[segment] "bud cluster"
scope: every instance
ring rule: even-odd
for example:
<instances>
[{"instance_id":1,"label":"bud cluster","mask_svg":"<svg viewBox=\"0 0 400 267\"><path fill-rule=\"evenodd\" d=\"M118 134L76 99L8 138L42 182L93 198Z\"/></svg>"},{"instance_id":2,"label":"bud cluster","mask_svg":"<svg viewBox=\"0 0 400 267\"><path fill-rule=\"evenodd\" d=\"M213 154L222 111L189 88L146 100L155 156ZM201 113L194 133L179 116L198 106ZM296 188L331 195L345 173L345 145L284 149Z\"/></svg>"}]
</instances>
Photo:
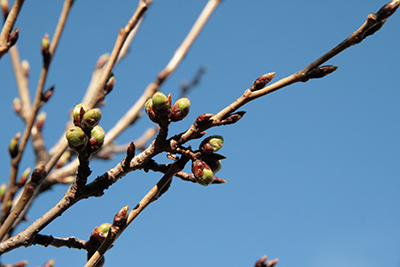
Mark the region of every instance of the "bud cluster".
<instances>
[{"instance_id":1,"label":"bud cluster","mask_svg":"<svg viewBox=\"0 0 400 267\"><path fill-rule=\"evenodd\" d=\"M158 123L163 119L169 118L170 120L175 122L183 119L189 114L190 106L190 102L188 98L181 98L176 101L171 108L171 96L170 94L167 96L160 92L156 92L145 104L144 108L147 115L153 122Z\"/></svg>"},{"instance_id":2,"label":"bud cluster","mask_svg":"<svg viewBox=\"0 0 400 267\"><path fill-rule=\"evenodd\" d=\"M213 135L204 139L199 146L199 150L201 154L200 158L192 162L192 172L196 180L200 185L207 186L213 182L215 178L214 175L216 173L222 168L221 159L224 159L225 157L219 154L215 153L221 149L223 145L224 140L222 136L218 135Z\"/></svg>"},{"instance_id":3,"label":"bud cluster","mask_svg":"<svg viewBox=\"0 0 400 267\"><path fill-rule=\"evenodd\" d=\"M85 150L85 149L89 149L88 152L93 153L100 149L103 144L104 140L105 134L104 130L98 124L101 118L101 112L99 108L89 109L85 104L78 104L73 110L73 121L75 126L69 128L66 133L66 137L68 141L69 147L79 153Z\"/></svg>"}]
</instances>

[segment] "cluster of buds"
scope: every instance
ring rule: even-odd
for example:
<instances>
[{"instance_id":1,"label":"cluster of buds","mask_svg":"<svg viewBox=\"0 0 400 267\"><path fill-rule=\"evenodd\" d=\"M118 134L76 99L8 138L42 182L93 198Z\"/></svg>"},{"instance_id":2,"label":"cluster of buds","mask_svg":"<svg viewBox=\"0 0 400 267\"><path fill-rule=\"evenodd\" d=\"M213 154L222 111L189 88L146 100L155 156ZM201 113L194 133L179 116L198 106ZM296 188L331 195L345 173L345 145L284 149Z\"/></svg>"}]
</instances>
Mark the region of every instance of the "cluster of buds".
<instances>
[{"instance_id":1,"label":"cluster of buds","mask_svg":"<svg viewBox=\"0 0 400 267\"><path fill-rule=\"evenodd\" d=\"M104 130L98 124L101 118L101 112L98 108L90 109L85 105L83 104L78 104L73 110L73 121L75 126L69 128L66 133L66 137L68 141L69 147L79 153L85 150L85 149L89 149L88 152L93 153L100 149L103 144L104 140L105 134Z\"/></svg>"},{"instance_id":2,"label":"cluster of buds","mask_svg":"<svg viewBox=\"0 0 400 267\"><path fill-rule=\"evenodd\" d=\"M145 104L144 108L146 113L153 122L159 123L161 119L168 118L172 121L176 122L181 120L185 118L189 114L190 106L190 102L188 98L181 98L176 101L171 108L171 95L166 96L160 92L156 92Z\"/></svg>"},{"instance_id":3,"label":"cluster of buds","mask_svg":"<svg viewBox=\"0 0 400 267\"><path fill-rule=\"evenodd\" d=\"M215 153L221 149L223 145L224 140L222 136L218 135L213 135L204 139L201 143L199 147L201 154L201 159L198 159L192 162L192 172L196 180L200 185L207 186L214 181L214 175L222 168L221 159L224 159L225 157L219 154Z\"/></svg>"}]
</instances>

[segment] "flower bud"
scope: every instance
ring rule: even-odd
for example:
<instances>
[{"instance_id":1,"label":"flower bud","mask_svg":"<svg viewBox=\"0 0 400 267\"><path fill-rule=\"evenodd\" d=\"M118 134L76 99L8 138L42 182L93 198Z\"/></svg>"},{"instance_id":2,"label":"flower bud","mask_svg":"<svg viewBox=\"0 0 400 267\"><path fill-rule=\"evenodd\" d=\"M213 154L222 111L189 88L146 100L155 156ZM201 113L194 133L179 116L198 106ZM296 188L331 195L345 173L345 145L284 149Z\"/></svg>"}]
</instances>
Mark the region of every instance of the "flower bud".
<instances>
[{"instance_id":1,"label":"flower bud","mask_svg":"<svg viewBox=\"0 0 400 267\"><path fill-rule=\"evenodd\" d=\"M54 89L54 85L52 86L42 94L41 99L43 102L47 102L51 97L53 95Z\"/></svg>"},{"instance_id":2,"label":"flower bud","mask_svg":"<svg viewBox=\"0 0 400 267\"><path fill-rule=\"evenodd\" d=\"M110 93L112 90L115 83L115 78L113 74L114 73L110 73L109 77L106 83L104 90L106 94Z\"/></svg>"},{"instance_id":3,"label":"flower bud","mask_svg":"<svg viewBox=\"0 0 400 267\"><path fill-rule=\"evenodd\" d=\"M64 152L59 159L56 164L56 168L60 168L69 160L71 156L71 152L67 150L67 151Z\"/></svg>"},{"instance_id":4,"label":"flower bud","mask_svg":"<svg viewBox=\"0 0 400 267\"><path fill-rule=\"evenodd\" d=\"M190 107L190 102L188 98L182 98L178 100L177 100L171 109L170 116L171 120L174 121L179 121L186 117L189 113Z\"/></svg>"},{"instance_id":5,"label":"flower bud","mask_svg":"<svg viewBox=\"0 0 400 267\"><path fill-rule=\"evenodd\" d=\"M75 106L72 113L73 117L73 121L75 126L81 126L82 121L84 113L89 109L86 105L81 103Z\"/></svg>"},{"instance_id":6,"label":"flower bud","mask_svg":"<svg viewBox=\"0 0 400 267\"><path fill-rule=\"evenodd\" d=\"M49 52L50 44L49 35L47 34L45 34L41 42L41 51L43 56L43 60L44 64L49 64L50 60L50 50Z\"/></svg>"},{"instance_id":7,"label":"flower bud","mask_svg":"<svg viewBox=\"0 0 400 267\"><path fill-rule=\"evenodd\" d=\"M202 153L207 155L217 151L221 148L222 148L224 140L222 136L220 135L212 135L203 140L200 145L200 150Z\"/></svg>"},{"instance_id":8,"label":"flower bud","mask_svg":"<svg viewBox=\"0 0 400 267\"><path fill-rule=\"evenodd\" d=\"M7 187L6 183L2 183L0 187L0 202L3 202Z\"/></svg>"},{"instance_id":9,"label":"flower bud","mask_svg":"<svg viewBox=\"0 0 400 267\"><path fill-rule=\"evenodd\" d=\"M252 86L250 88L251 91L256 91L261 89L267 85L273 78L275 74L275 72L271 72L273 73L268 73L261 76L253 82Z\"/></svg>"},{"instance_id":10,"label":"flower bud","mask_svg":"<svg viewBox=\"0 0 400 267\"><path fill-rule=\"evenodd\" d=\"M41 180L44 174L45 170L45 163L42 161L36 166L32 173L31 177L31 181L36 184L38 184Z\"/></svg>"},{"instance_id":11,"label":"flower bud","mask_svg":"<svg viewBox=\"0 0 400 267\"><path fill-rule=\"evenodd\" d=\"M207 186L212 183L214 176L214 174L211 169L204 161L200 160L197 160L192 163L192 172L196 180L200 185Z\"/></svg>"},{"instance_id":12,"label":"flower bud","mask_svg":"<svg viewBox=\"0 0 400 267\"><path fill-rule=\"evenodd\" d=\"M107 223L103 223L103 224L95 228L92 232L90 236L90 239L98 244L100 244L104 241L107 236L109 230L111 226L111 224Z\"/></svg>"},{"instance_id":13,"label":"flower bud","mask_svg":"<svg viewBox=\"0 0 400 267\"><path fill-rule=\"evenodd\" d=\"M24 267L28 265L28 261L24 260L22 261L20 261L13 264L12 267Z\"/></svg>"},{"instance_id":14,"label":"flower bud","mask_svg":"<svg viewBox=\"0 0 400 267\"><path fill-rule=\"evenodd\" d=\"M153 107L152 105L153 110L156 114L160 116L162 115L166 115L169 109L171 104L169 98L162 93L161 92L157 92L153 95L152 99Z\"/></svg>"},{"instance_id":15,"label":"flower bud","mask_svg":"<svg viewBox=\"0 0 400 267\"><path fill-rule=\"evenodd\" d=\"M101 113L100 109L96 108L92 109L87 110L83 116L82 125L83 128L90 129L97 125L100 122L102 114Z\"/></svg>"},{"instance_id":16,"label":"flower bud","mask_svg":"<svg viewBox=\"0 0 400 267\"><path fill-rule=\"evenodd\" d=\"M213 114L207 113L203 114L202 114L197 117L194 124L195 124L196 127L198 127L205 124L205 123L209 122L211 117L213 117Z\"/></svg>"},{"instance_id":17,"label":"flower bud","mask_svg":"<svg viewBox=\"0 0 400 267\"><path fill-rule=\"evenodd\" d=\"M21 63L21 67L23 74L27 77L28 77L30 72L30 66L29 62L25 59L24 60L23 59Z\"/></svg>"},{"instance_id":18,"label":"flower bud","mask_svg":"<svg viewBox=\"0 0 400 267\"><path fill-rule=\"evenodd\" d=\"M386 4L376 13L377 19L378 21L386 19L389 17L396 11L400 4L400 1L396 0L394 0Z\"/></svg>"},{"instance_id":19,"label":"flower bud","mask_svg":"<svg viewBox=\"0 0 400 267\"><path fill-rule=\"evenodd\" d=\"M222 165L221 160L205 160L205 161L209 166L215 175L218 171L220 171L222 167Z\"/></svg>"},{"instance_id":20,"label":"flower bud","mask_svg":"<svg viewBox=\"0 0 400 267\"><path fill-rule=\"evenodd\" d=\"M18 154L19 148L19 144L18 146L19 139L21 135L21 134L19 131L11 140L9 146L9 151L11 158L15 158Z\"/></svg>"},{"instance_id":21,"label":"flower bud","mask_svg":"<svg viewBox=\"0 0 400 267\"><path fill-rule=\"evenodd\" d=\"M91 131L91 135L89 141L90 147L92 152L95 152L100 149L103 144L105 135L105 133L101 126L96 125Z\"/></svg>"},{"instance_id":22,"label":"flower bud","mask_svg":"<svg viewBox=\"0 0 400 267\"><path fill-rule=\"evenodd\" d=\"M222 126L223 125L226 125L233 124L239 121L246 113L245 111L240 111L233 114L232 114L225 119L221 121Z\"/></svg>"},{"instance_id":23,"label":"flower bud","mask_svg":"<svg viewBox=\"0 0 400 267\"><path fill-rule=\"evenodd\" d=\"M118 227L122 226L125 222L128 216L129 207L128 205L124 207L114 216L113 224L114 226L118 226Z\"/></svg>"},{"instance_id":24,"label":"flower bud","mask_svg":"<svg viewBox=\"0 0 400 267\"><path fill-rule=\"evenodd\" d=\"M153 103L152 99L149 99L145 104L145 111L148 116L152 122L158 123L159 121L159 120L156 115L153 109Z\"/></svg>"},{"instance_id":25,"label":"flower bud","mask_svg":"<svg viewBox=\"0 0 400 267\"><path fill-rule=\"evenodd\" d=\"M42 267L53 267L55 265L55 261L56 260L52 259L48 261L44 264L44 266Z\"/></svg>"},{"instance_id":26,"label":"flower bud","mask_svg":"<svg viewBox=\"0 0 400 267\"><path fill-rule=\"evenodd\" d=\"M22 104L21 100L17 97L15 98L14 98L12 106L13 106L14 111L16 114L20 114L20 113L22 109Z\"/></svg>"},{"instance_id":27,"label":"flower bud","mask_svg":"<svg viewBox=\"0 0 400 267\"><path fill-rule=\"evenodd\" d=\"M7 44L8 47L12 47L17 42L19 35L19 29L17 26L17 28L13 30L10 34L8 39Z\"/></svg>"},{"instance_id":28,"label":"flower bud","mask_svg":"<svg viewBox=\"0 0 400 267\"><path fill-rule=\"evenodd\" d=\"M75 177L73 176L69 176L62 178L61 181L62 184L71 184L75 181Z\"/></svg>"},{"instance_id":29,"label":"flower bud","mask_svg":"<svg viewBox=\"0 0 400 267\"><path fill-rule=\"evenodd\" d=\"M314 68L307 73L309 78L311 79L316 78L321 78L337 70L338 67L337 66L329 65L323 65L325 66L321 66Z\"/></svg>"},{"instance_id":30,"label":"flower bud","mask_svg":"<svg viewBox=\"0 0 400 267\"><path fill-rule=\"evenodd\" d=\"M79 153L80 152L85 148L88 141L88 137L81 128L76 126L71 126L66 133L66 137L68 141L69 147Z\"/></svg>"},{"instance_id":31,"label":"flower bud","mask_svg":"<svg viewBox=\"0 0 400 267\"><path fill-rule=\"evenodd\" d=\"M3 16L5 19L8 15L10 10L9 8L9 4L8 0L0 0L0 6L2 10L3 14Z\"/></svg>"},{"instance_id":32,"label":"flower bud","mask_svg":"<svg viewBox=\"0 0 400 267\"><path fill-rule=\"evenodd\" d=\"M19 180L17 185L19 186L17 187L21 187L20 188L24 186L28 178L31 171L31 168L27 168L22 174Z\"/></svg>"},{"instance_id":33,"label":"flower bud","mask_svg":"<svg viewBox=\"0 0 400 267\"><path fill-rule=\"evenodd\" d=\"M42 131L46 118L46 114L45 112L41 112L38 116L37 118L36 125L37 128L39 132Z\"/></svg>"},{"instance_id":34,"label":"flower bud","mask_svg":"<svg viewBox=\"0 0 400 267\"><path fill-rule=\"evenodd\" d=\"M110 56L108 53L104 53L106 54L101 55L97 61L95 67L97 69L99 69L103 67L108 60Z\"/></svg>"}]
</instances>

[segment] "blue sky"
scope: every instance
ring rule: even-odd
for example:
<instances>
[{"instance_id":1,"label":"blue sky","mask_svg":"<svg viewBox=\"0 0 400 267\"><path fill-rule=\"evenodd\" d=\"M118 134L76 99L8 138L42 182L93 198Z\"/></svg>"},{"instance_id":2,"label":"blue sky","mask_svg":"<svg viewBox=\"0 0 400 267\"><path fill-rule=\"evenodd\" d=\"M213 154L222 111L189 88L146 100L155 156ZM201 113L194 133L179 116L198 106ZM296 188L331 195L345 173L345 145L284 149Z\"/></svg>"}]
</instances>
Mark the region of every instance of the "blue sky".
<instances>
[{"instance_id":1,"label":"blue sky","mask_svg":"<svg viewBox=\"0 0 400 267\"><path fill-rule=\"evenodd\" d=\"M223 169L217 175L227 180L227 184L204 187L175 179L169 191L146 209L118 240L106 256L106 266L251 266L263 255L281 259L277 266L389 266L400 267L400 229L399 161L400 157L400 96L398 78L400 57L399 14L394 14L379 32L328 62L340 67L335 73L324 78L290 86L242 107L248 113L238 124L209 130L208 134L220 134L225 137ZM191 112L186 119L171 126L171 135L186 130L199 114L217 112L235 100L262 74L276 71L275 81L299 70L339 43L361 25L369 13L377 11L387 1L269 1L265 0L245 1L232 0L222 2L182 63L160 90L176 100L179 96L179 85L182 80L191 78L199 67L208 64L209 70L191 94ZM44 133L46 144L50 148L63 133L69 110L80 101L89 82L94 63L101 54L111 51L119 28L124 26L137 6L137 1L99 1L94 4L87 1L76 1L52 63L46 88L55 83L55 95L42 109L48 113ZM130 107L146 86L167 63L207 1L155 1L149 10L128 56L115 69L116 84L103 109L102 127L107 131ZM81 201L41 232L60 237L74 236L86 240L94 228L104 222L111 222L115 212L127 204L133 207L160 178L160 174L137 172L129 174L108 190L102 198ZM30 90L35 91L41 65L40 41L45 33L53 34L63 4L58 1L26 1L16 25L20 28L19 46L21 58L29 60L31 67ZM15 133L23 130L23 123L9 108L17 92L8 54L0 62L2 96L0 100L5 124L0 145L3 176L2 181L7 181L9 170L8 143ZM86 256L84 251L35 246L12 251L2 257L2 262L10 263L22 259L28 260L31 266L37 266L54 257L58 266L84 266ZM62 197L67 188L59 185L39 197L28 215L31 220L37 219ZM126 143L139 137L153 123L144 117L117 139L117 143ZM114 160L93 162L91 180L117 164L124 156L117 154ZM21 170L33 166L32 152L24 154ZM168 162L165 156L158 156L158 162ZM195 148L200 142L191 142Z\"/></svg>"}]
</instances>

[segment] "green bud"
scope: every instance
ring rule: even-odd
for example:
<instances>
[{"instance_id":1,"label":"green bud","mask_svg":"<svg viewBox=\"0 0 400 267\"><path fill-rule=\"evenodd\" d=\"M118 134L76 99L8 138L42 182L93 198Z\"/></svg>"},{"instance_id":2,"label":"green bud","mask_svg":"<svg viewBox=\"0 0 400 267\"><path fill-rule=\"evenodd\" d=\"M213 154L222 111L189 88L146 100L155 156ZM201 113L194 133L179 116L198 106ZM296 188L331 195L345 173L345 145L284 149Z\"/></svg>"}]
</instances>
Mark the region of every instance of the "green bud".
<instances>
[{"instance_id":1,"label":"green bud","mask_svg":"<svg viewBox=\"0 0 400 267\"><path fill-rule=\"evenodd\" d=\"M111 226L111 224L107 223L103 223L103 224L95 228L92 232L90 236L90 240L97 243L97 244L101 244L105 239Z\"/></svg>"},{"instance_id":2,"label":"green bud","mask_svg":"<svg viewBox=\"0 0 400 267\"><path fill-rule=\"evenodd\" d=\"M161 92L157 92L153 95L152 100L153 105L152 107L154 111L157 115L163 115L167 114L171 104L169 98L162 93Z\"/></svg>"},{"instance_id":3,"label":"green bud","mask_svg":"<svg viewBox=\"0 0 400 267\"><path fill-rule=\"evenodd\" d=\"M200 145L200 151L204 154L208 155L214 152L216 152L221 148L222 148L224 140L222 136L220 135L212 135L203 140Z\"/></svg>"},{"instance_id":4,"label":"green bud","mask_svg":"<svg viewBox=\"0 0 400 267\"><path fill-rule=\"evenodd\" d=\"M207 186L212 183L212 182L214 178L214 174L210 167L203 161L201 160L197 160L192 163L192 172L196 180L200 185Z\"/></svg>"},{"instance_id":5,"label":"green bud","mask_svg":"<svg viewBox=\"0 0 400 267\"><path fill-rule=\"evenodd\" d=\"M85 148L88 141L88 137L80 127L74 126L72 127L70 127L66 133L66 137L68 141L69 147L74 150L78 152L80 152Z\"/></svg>"},{"instance_id":6,"label":"green bud","mask_svg":"<svg viewBox=\"0 0 400 267\"><path fill-rule=\"evenodd\" d=\"M42 178L45 171L45 164L43 161L39 163L32 172L31 179L32 182L37 184L38 183L40 182Z\"/></svg>"},{"instance_id":7,"label":"green bud","mask_svg":"<svg viewBox=\"0 0 400 267\"><path fill-rule=\"evenodd\" d=\"M11 158L15 158L18 154L19 146L18 144L21 134L19 131L11 140L9 146L9 151Z\"/></svg>"},{"instance_id":8,"label":"green bud","mask_svg":"<svg viewBox=\"0 0 400 267\"><path fill-rule=\"evenodd\" d=\"M73 117L74 125L76 126L80 126L83 118L84 113L89 109L86 105L81 103L75 106L72 113Z\"/></svg>"},{"instance_id":9,"label":"green bud","mask_svg":"<svg viewBox=\"0 0 400 267\"><path fill-rule=\"evenodd\" d=\"M86 111L84 115L83 114L82 126L83 128L87 128L90 129L97 125L100 122L102 114L101 113L100 109L96 108Z\"/></svg>"},{"instance_id":10,"label":"green bud","mask_svg":"<svg viewBox=\"0 0 400 267\"><path fill-rule=\"evenodd\" d=\"M24 186L24 185L26 182L28 178L31 171L31 168L28 167L22 174L18 182L18 186L20 187Z\"/></svg>"},{"instance_id":11,"label":"green bud","mask_svg":"<svg viewBox=\"0 0 400 267\"><path fill-rule=\"evenodd\" d=\"M4 198L6 191L7 187L6 183L2 183L0 187L0 201L2 202Z\"/></svg>"},{"instance_id":12,"label":"green bud","mask_svg":"<svg viewBox=\"0 0 400 267\"><path fill-rule=\"evenodd\" d=\"M145 104L145 111L148 116L153 122L158 123L159 121L159 120L156 115L153 109L153 103L152 99L148 99L146 103Z\"/></svg>"},{"instance_id":13,"label":"green bud","mask_svg":"<svg viewBox=\"0 0 400 267\"><path fill-rule=\"evenodd\" d=\"M170 116L171 120L173 121L177 121L181 120L186 117L189 113L190 107L190 100L187 98L180 98L182 99L177 100L171 109Z\"/></svg>"},{"instance_id":14,"label":"green bud","mask_svg":"<svg viewBox=\"0 0 400 267\"><path fill-rule=\"evenodd\" d=\"M105 133L101 126L96 125L91 131L91 136L89 140L90 147L92 151L93 152L94 152L100 149L103 144L105 135Z\"/></svg>"}]
</instances>

